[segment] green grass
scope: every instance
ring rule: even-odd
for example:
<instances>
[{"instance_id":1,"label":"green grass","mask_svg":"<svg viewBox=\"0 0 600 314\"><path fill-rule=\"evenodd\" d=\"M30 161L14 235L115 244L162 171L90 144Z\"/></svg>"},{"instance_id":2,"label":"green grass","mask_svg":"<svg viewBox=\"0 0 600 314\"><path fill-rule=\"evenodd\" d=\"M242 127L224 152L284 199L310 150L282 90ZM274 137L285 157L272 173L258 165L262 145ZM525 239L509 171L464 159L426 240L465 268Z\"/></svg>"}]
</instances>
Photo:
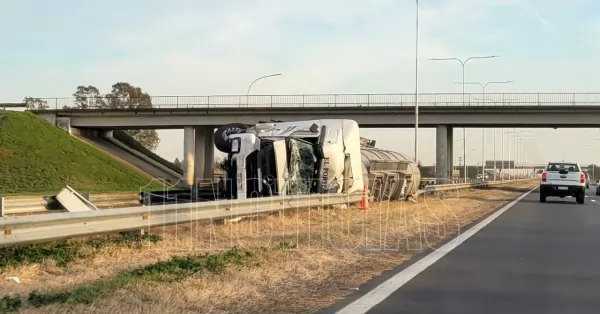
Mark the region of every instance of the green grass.
<instances>
[{"instance_id":1,"label":"green grass","mask_svg":"<svg viewBox=\"0 0 600 314\"><path fill-rule=\"evenodd\" d=\"M134 170L107 155L98 149L78 140L55 126L29 112L16 112L4 111L0 116L0 195L21 194L56 194L64 187L68 185L81 192L119 192L138 191L142 187L148 186L144 190L161 188L159 184L154 184L147 186L150 180Z\"/></svg>"},{"instance_id":2,"label":"green grass","mask_svg":"<svg viewBox=\"0 0 600 314\"><path fill-rule=\"evenodd\" d=\"M29 264L40 264L48 259L55 260L58 267L65 267L70 262L77 259L89 258L94 254L95 250L111 245L128 246L141 246L145 240L155 244L162 239L156 234L146 234L139 237L110 237L94 239L86 241L71 240L67 240L50 243L44 243L2 248L0 250L0 270L12 266L17 266Z\"/></svg>"},{"instance_id":3,"label":"green grass","mask_svg":"<svg viewBox=\"0 0 600 314\"><path fill-rule=\"evenodd\" d=\"M90 304L96 300L107 297L120 289L128 287L142 281L151 282L176 282L198 273L205 272L219 274L228 266L232 265L241 266L251 266L251 260L253 256L250 252L242 252L234 248L220 254L193 255L178 257L178 256L143 267L132 270L122 272L113 277L95 281L78 286L70 290L43 293L35 291L31 292L25 300L17 296L5 296L0 299L0 313L3 308L5 312L16 311L23 307L41 307L53 304L67 303L72 304Z\"/></svg>"}]
</instances>

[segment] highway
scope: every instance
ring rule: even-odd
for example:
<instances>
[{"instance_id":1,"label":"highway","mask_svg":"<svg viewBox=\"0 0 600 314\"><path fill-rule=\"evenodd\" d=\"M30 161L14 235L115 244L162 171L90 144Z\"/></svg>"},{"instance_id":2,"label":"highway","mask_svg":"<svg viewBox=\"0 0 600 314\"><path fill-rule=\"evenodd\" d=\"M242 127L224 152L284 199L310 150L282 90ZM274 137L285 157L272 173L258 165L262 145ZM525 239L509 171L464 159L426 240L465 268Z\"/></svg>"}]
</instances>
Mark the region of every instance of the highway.
<instances>
[{"instance_id":1,"label":"highway","mask_svg":"<svg viewBox=\"0 0 600 314\"><path fill-rule=\"evenodd\" d=\"M525 313L597 313L600 306L598 291L600 284L600 254L597 249L600 245L600 196L595 196L595 187L591 187L587 192L586 204L578 205L573 198L549 198L546 204L539 203L539 192L535 190L513 205L484 227L419 273L410 266L391 275L381 284L375 285L367 283L360 291L327 311L341 313L454 313L458 314ZM424 257L426 263L433 253Z\"/></svg>"}]
</instances>

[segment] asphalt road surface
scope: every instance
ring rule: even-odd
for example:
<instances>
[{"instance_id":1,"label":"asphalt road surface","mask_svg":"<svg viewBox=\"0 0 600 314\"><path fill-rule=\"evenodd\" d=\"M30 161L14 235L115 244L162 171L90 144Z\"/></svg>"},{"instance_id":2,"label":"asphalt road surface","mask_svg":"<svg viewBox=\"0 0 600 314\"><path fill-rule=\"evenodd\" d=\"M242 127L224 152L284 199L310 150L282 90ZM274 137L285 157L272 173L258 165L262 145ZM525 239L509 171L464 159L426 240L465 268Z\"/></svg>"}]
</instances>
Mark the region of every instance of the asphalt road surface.
<instances>
[{"instance_id":1,"label":"asphalt road surface","mask_svg":"<svg viewBox=\"0 0 600 314\"><path fill-rule=\"evenodd\" d=\"M574 198L562 198L549 197L546 204L539 203L539 192L534 191L453 250L410 280L365 313L451 313L462 314L523 313L600 313L600 196L595 196L595 186L587 190L586 202L582 205L576 203Z\"/></svg>"}]
</instances>

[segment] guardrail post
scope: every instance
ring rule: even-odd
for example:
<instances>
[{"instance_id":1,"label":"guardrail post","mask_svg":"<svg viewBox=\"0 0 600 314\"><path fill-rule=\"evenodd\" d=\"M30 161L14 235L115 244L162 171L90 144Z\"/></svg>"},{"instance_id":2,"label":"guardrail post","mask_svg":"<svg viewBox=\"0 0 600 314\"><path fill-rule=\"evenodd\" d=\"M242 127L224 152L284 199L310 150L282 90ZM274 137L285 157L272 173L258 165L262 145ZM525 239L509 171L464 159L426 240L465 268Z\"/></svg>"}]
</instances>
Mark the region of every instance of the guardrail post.
<instances>
[{"instance_id":1,"label":"guardrail post","mask_svg":"<svg viewBox=\"0 0 600 314\"><path fill-rule=\"evenodd\" d=\"M89 192L85 192L80 194L83 196L84 200L85 199L88 201L90 201L91 195L91 193Z\"/></svg>"},{"instance_id":2,"label":"guardrail post","mask_svg":"<svg viewBox=\"0 0 600 314\"><path fill-rule=\"evenodd\" d=\"M4 197L0 197L0 217L4 217Z\"/></svg>"}]
</instances>

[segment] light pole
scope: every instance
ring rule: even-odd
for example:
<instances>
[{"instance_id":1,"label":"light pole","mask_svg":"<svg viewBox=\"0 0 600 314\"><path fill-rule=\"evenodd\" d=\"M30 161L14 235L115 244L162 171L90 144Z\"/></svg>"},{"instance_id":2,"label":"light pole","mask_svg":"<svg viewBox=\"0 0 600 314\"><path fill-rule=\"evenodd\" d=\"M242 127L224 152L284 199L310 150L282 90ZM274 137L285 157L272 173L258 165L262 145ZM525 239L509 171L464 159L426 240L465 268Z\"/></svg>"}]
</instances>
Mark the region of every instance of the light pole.
<instances>
[{"instance_id":1,"label":"light pole","mask_svg":"<svg viewBox=\"0 0 600 314\"><path fill-rule=\"evenodd\" d=\"M508 135L512 134L514 137L514 142L515 158L516 160L517 152L517 139L519 134L524 133L530 133L530 131L524 131L516 132L516 128L513 128L513 132L507 132ZM510 145L510 137L508 140L508 157L510 161L510 152L511 154ZM515 160L513 160L513 173L516 169L516 167ZM509 166L509 181L511 178L510 163Z\"/></svg>"},{"instance_id":2,"label":"light pole","mask_svg":"<svg viewBox=\"0 0 600 314\"><path fill-rule=\"evenodd\" d=\"M414 141L415 141L414 145L415 153L414 152L415 158L415 163L418 163L418 154L419 150L418 145L419 133L418 135L419 129L419 108L418 77L418 72L419 40L419 0L415 0L416 4L416 19L415 50L415 137Z\"/></svg>"},{"instance_id":3,"label":"light pole","mask_svg":"<svg viewBox=\"0 0 600 314\"><path fill-rule=\"evenodd\" d=\"M485 90L488 85L493 84L503 84L512 83L515 81L491 81L484 84L483 84L479 82L466 82L462 81L464 82L457 82L455 83L462 84L464 89L465 84L466 85L478 85L482 87L483 106L485 106L486 99L485 98ZM486 172L485 171L485 149L484 145L485 133L485 128L482 128L482 173ZM494 128L494 181L495 179L496 166L495 159L496 161L495 150L495 134L496 132Z\"/></svg>"},{"instance_id":4,"label":"light pole","mask_svg":"<svg viewBox=\"0 0 600 314\"><path fill-rule=\"evenodd\" d=\"M488 59L500 57L495 55L490 56L476 56L470 57L464 60L464 61L458 58L432 58L428 60L435 61L444 61L453 60L457 61L461 64L462 68L462 83L466 82L465 81L465 66L468 61L474 59ZM463 138L465 139L463 151L463 159L466 159L466 128L463 128ZM463 103L463 107L465 104L465 88L463 83L462 95ZM465 162L464 168L465 182L467 178L467 166Z\"/></svg>"},{"instance_id":5,"label":"light pole","mask_svg":"<svg viewBox=\"0 0 600 314\"><path fill-rule=\"evenodd\" d=\"M523 177L527 177L527 173L528 173L527 169L524 167L528 165L527 164L528 149L531 148L535 147L536 144L535 141L529 140L520 140L519 142L521 145L520 155L521 165L521 176Z\"/></svg>"},{"instance_id":6,"label":"light pole","mask_svg":"<svg viewBox=\"0 0 600 314\"><path fill-rule=\"evenodd\" d=\"M256 78L249 86L247 92L247 106L249 102L248 100L250 91L253 85L258 81L262 79L278 76L282 75L282 73L275 73L277 74L273 74L260 77Z\"/></svg>"}]
</instances>

